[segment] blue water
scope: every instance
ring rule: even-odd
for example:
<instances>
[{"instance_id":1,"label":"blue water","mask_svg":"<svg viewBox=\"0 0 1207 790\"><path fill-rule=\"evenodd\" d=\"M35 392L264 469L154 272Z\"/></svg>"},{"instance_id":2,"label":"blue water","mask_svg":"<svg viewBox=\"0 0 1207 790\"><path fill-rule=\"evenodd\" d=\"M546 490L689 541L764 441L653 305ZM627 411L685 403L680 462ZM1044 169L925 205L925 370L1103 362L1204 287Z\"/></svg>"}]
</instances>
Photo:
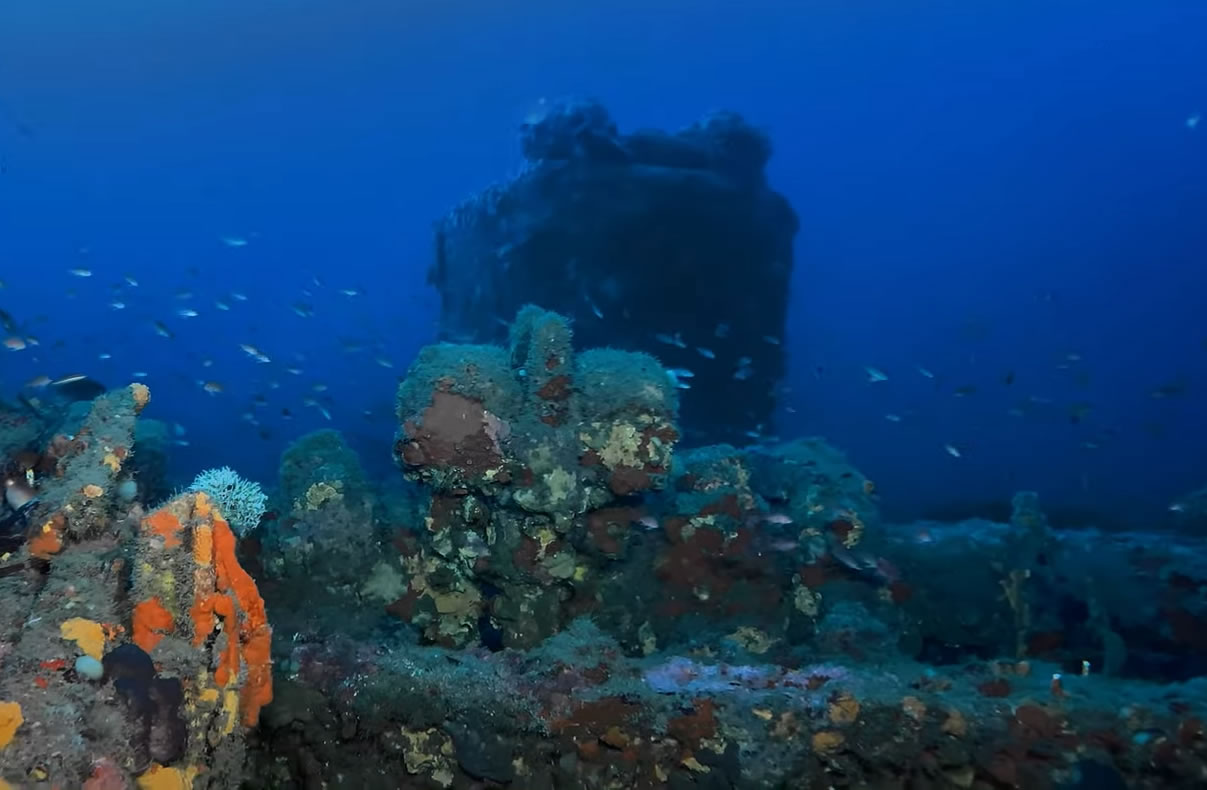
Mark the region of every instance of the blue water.
<instances>
[{"instance_id":1,"label":"blue water","mask_svg":"<svg viewBox=\"0 0 1207 790\"><path fill-rule=\"evenodd\" d=\"M1170 499L1207 482L1204 389L1207 385L1207 123L1192 129L1186 119L1207 109L1207 7L1198 2L685 2L403 3L380 0L278 0L96 4L72 0L53 4L9 3L0 18L0 301L42 345L0 356L0 391L7 397L32 376L87 372L114 386L143 371L155 397L150 415L185 427L172 471L184 480L206 465L229 464L267 483L288 440L317 427L337 426L376 472L389 475L393 388L419 347L433 339L437 297L423 282L431 251L431 222L455 203L519 167L515 126L544 96L589 95L603 100L623 129L684 126L712 108L733 108L770 132L777 148L768 175L801 214L792 310L786 332L792 390L776 432L824 434L879 483L888 513L903 516L1003 502L1016 488L1037 488L1052 510L1084 508L1143 527L1167 523ZM252 343L274 360L260 365L238 348ZM1171 382L1184 391L1160 400L1150 393ZM1078 425L1069 420L1073 403L1092 405ZM883 369L889 381L869 384L864 367ZM157 319L176 333L168 340L151 329ZM295 315L294 303L313 304L313 318Z\"/></svg>"}]
</instances>

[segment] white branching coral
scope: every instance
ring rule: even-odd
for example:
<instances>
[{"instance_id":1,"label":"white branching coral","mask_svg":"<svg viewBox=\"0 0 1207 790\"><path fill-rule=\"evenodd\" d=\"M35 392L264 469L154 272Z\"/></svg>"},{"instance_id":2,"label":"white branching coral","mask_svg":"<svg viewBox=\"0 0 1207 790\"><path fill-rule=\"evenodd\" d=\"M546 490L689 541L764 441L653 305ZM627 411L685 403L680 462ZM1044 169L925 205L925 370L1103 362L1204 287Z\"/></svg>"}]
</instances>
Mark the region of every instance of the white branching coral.
<instances>
[{"instance_id":1,"label":"white branching coral","mask_svg":"<svg viewBox=\"0 0 1207 790\"><path fill-rule=\"evenodd\" d=\"M188 488L189 492L203 492L211 498L236 533L242 536L257 526L266 509L267 497L259 484L242 478L229 466L202 471Z\"/></svg>"}]
</instances>

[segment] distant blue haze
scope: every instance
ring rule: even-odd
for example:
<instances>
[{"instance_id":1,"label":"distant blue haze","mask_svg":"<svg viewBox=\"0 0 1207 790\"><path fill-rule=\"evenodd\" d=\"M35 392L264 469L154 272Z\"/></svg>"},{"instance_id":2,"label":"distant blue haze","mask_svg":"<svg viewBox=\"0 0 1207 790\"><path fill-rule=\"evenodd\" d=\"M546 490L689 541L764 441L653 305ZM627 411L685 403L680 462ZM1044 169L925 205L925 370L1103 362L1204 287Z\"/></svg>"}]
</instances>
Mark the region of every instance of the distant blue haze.
<instances>
[{"instance_id":1,"label":"distant blue haze","mask_svg":"<svg viewBox=\"0 0 1207 790\"><path fill-rule=\"evenodd\" d=\"M769 176L802 216L791 317L785 333L792 364L779 435L824 434L879 483L887 511L899 517L989 506L1023 487L1039 489L1047 503L1141 526L1167 524L1170 498L1207 482L1207 125L1192 130L1186 119L1207 111L1207 5L1198 1L1095 2L588 0L559 3L365 0L221 0L158 3L8 0L0 18L0 300L43 344L0 356L0 392L9 395L33 375L86 371L115 386L144 370L155 401L147 415L184 425L189 443L173 456L174 474L185 481L203 467L230 464L247 476L273 482L278 454L291 438L325 425L341 428L374 471L388 476L394 386L419 347L432 339L438 302L423 280L431 249L430 222L459 200L520 166L514 128L540 98L588 94L604 101L622 127L686 125L711 108L733 108L770 132L777 148ZM212 304L233 290L249 297L222 314ZM239 350L251 342L274 359L262 366ZM240 416L249 410L271 431L267 441ZM1006 412L1031 396L1045 400L1016 418ZM1151 391L1176 381L1184 393L1157 400ZM301 400L312 395L330 409L331 423ZM863 367L881 368L890 380L869 384ZM343 338L381 347L346 354ZM1092 409L1075 425L1069 409L1084 401ZM157 319L177 333L171 341L151 331ZM226 391L210 396L197 383L218 380ZM127 272L141 284L111 295ZM296 301L314 305L313 319L294 314ZM246 237L247 247L226 247L222 236ZM94 270L87 280L67 273L76 266ZM182 288L196 293L190 304L173 297Z\"/></svg>"}]
</instances>

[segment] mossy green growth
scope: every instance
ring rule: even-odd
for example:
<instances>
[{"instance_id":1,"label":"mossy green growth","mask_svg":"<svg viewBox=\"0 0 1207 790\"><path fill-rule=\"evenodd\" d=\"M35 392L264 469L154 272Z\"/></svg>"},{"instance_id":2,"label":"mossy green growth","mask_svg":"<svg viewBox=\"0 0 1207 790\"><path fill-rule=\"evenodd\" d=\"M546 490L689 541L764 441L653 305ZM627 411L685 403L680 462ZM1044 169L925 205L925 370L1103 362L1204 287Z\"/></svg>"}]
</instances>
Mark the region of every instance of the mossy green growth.
<instances>
[{"instance_id":1,"label":"mossy green growth","mask_svg":"<svg viewBox=\"0 0 1207 790\"><path fill-rule=\"evenodd\" d=\"M543 440L518 448L518 455L532 474L532 485L524 487L517 487L512 494L514 503L529 512L547 514L556 519L566 519L602 504L606 497L602 489L585 486L578 475L578 446L572 434L547 432Z\"/></svg>"},{"instance_id":2,"label":"mossy green growth","mask_svg":"<svg viewBox=\"0 0 1207 790\"><path fill-rule=\"evenodd\" d=\"M282 454L278 472L281 498L291 505L307 500L307 492L318 483L333 485L338 482L341 496L350 502L359 503L369 494L370 488L357 454L347 445L341 433L335 430L325 429L304 435L288 446Z\"/></svg>"},{"instance_id":3,"label":"mossy green growth","mask_svg":"<svg viewBox=\"0 0 1207 790\"><path fill-rule=\"evenodd\" d=\"M480 402L485 409L497 415L510 415L518 412L522 399L522 390L509 365L507 352L500 347L485 345L462 345L442 343L422 348L397 391L397 415L401 422L421 413L430 405L433 391L440 389Z\"/></svg>"},{"instance_id":4,"label":"mossy green growth","mask_svg":"<svg viewBox=\"0 0 1207 790\"><path fill-rule=\"evenodd\" d=\"M695 490L694 486L674 486L674 510L686 514L698 513L724 496L733 496L739 509L746 512L765 512L769 509L765 501L751 490L752 477L747 452L722 444L690 449L676 456L674 462L674 476L703 482L702 490ZM714 526L732 534L743 523L728 514L719 513L705 518L692 518L693 526Z\"/></svg>"},{"instance_id":5,"label":"mossy green growth","mask_svg":"<svg viewBox=\"0 0 1207 790\"><path fill-rule=\"evenodd\" d=\"M512 367L524 369L529 377L538 378L566 364L572 357L572 332L566 317L530 304L521 308L510 328L509 341Z\"/></svg>"},{"instance_id":6,"label":"mossy green growth","mask_svg":"<svg viewBox=\"0 0 1207 790\"><path fill-rule=\"evenodd\" d=\"M577 355L575 379L582 400L584 420L607 420L621 414L639 412L658 414L673 423L678 411L678 394L665 370L655 358L645 353L623 351L605 348L588 350Z\"/></svg>"},{"instance_id":7,"label":"mossy green growth","mask_svg":"<svg viewBox=\"0 0 1207 790\"><path fill-rule=\"evenodd\" d=\"M878 525L879 517L874 484L852 465L843 452L819 437L806 437L769 447L759 446L746 449L744 455L760 494L771 500L789 501L788 514L798 523L809 523L841 517L842 510L857 514L862 523L870 527Z\"/></svg>"}]
</instances>

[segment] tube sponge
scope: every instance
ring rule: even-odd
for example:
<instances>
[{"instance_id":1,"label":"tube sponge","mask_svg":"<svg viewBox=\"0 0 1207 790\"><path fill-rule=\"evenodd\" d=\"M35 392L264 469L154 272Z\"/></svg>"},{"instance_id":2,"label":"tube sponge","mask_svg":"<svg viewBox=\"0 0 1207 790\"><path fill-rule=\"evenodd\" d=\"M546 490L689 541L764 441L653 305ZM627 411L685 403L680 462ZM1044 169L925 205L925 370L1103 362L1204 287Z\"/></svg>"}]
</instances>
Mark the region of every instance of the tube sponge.
<instances>
[{"instance_id":1,"label":"tube sponge","mask_svg":"<svg viewBox=\"0 0 1207 790\"><path fill-rule=\"evenodd\" d=\"M259 484L242 478L228 466L202 471L188 488L189 492L203 492L209 496L236 533L241 537L257 526L266 509L267 498Z\"/></svg>"}]
</instances>

